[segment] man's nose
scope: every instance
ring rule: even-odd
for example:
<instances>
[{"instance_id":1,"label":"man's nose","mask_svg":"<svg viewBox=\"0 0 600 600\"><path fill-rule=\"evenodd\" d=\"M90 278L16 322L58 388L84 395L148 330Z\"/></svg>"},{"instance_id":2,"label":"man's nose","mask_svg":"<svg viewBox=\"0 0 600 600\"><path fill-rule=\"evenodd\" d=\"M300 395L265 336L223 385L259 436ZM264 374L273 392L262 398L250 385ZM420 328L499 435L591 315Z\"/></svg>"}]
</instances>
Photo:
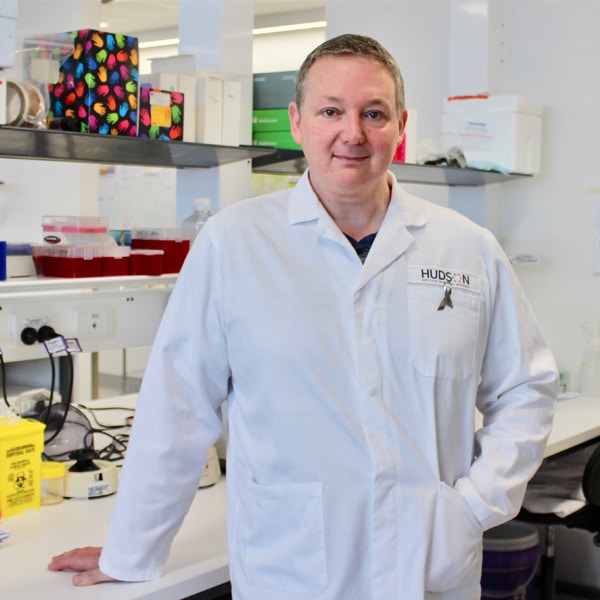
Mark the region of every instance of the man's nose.
<instances>
[{"instance_id":1,"label":"man's nose","mask_svg":"<svg viewBox=\"0 0 600 600\"><path fill-rule=\"evenodd\" d=\"M344 121L344 140L346 143L357 144L363 143L365 138L364 125L361 115L348 113Z\"/></svg>"}]
</instances>

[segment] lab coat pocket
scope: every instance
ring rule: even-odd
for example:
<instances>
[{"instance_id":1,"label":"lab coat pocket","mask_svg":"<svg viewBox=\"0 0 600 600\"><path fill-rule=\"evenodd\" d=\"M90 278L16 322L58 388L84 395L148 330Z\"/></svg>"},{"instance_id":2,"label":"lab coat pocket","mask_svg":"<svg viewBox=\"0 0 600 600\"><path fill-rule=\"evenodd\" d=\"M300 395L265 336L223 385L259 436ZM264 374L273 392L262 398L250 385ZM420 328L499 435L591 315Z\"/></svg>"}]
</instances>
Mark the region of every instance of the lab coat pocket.
<instances>
[{"instance_id":1,"label":"lab coat pocket","mask_svg":"<svg viewBox=\"0 0 600 600\"><path fill-rule=\"evenodd\" d=\"M444 285L420 284L411 283L408 287L408 299L410 350L412 364L422 375L455 380L464 380L473 374L475 365L479 327L481 296L479 291L463 289L459 287L451 287L451 302L442 306L445 296Z\"/></svg>"},{"instance_id":2,"label":"lab coat pocket","mask_svg":"<svg viewBox=\"0 0 600 600\"><path fill-rule=\"evenodd\" d=\"M328 583L326 566L322 492L321 482L289 484L263 485L251 482L242 505L238 523L238 535L241 564L250 584L289 592L316 596L325 589Z\"/></svg>"},{"instance_id":3,"label":"lab coat pocket","mask_svg":"<svg viewBox=\"0 0 600 600\"><path fill-rule=\"evenodd\" d=\"M465 584L474 578L479 581L481 573L483 530L464 498L452 488L441 482L436 499L426 570L426 590L432 592L442 592L451 590Z\"/></svg>"}]
</instances>

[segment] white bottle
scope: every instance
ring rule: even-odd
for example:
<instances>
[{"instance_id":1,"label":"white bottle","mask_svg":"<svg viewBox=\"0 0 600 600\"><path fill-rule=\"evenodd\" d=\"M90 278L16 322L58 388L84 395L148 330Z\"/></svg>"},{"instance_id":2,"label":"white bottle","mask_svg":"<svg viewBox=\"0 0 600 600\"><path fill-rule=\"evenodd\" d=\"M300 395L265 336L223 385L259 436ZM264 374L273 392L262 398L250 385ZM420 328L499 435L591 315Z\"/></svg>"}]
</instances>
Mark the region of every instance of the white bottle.
<instances>
[{"instance_id":1,"label":"white bottle","mask_svg":"<svg viewBox=\"0 0 600 600\"><path fill-rule=\"evenodd\" d=\"M587 344L583 352L583 358L581 366L581 392L583 396L590 397L600 398L600 335L598 322L594 320L584 322L584 328L589 337Z\"/></svg>"},{"instance_id":2,"label":"white bottle","mask_svg":"<svg viewBox=\"0 0 600 600\"><path fill-rule=\"evenodd\" d=\"M194 212L182 221L182 229L188 234L190 241L193 241L200 230L206 222L212 215L210 208L211 208L211 202L210 198L202 197L198 197L193 199Z\"/></svg>"}]
</instances>

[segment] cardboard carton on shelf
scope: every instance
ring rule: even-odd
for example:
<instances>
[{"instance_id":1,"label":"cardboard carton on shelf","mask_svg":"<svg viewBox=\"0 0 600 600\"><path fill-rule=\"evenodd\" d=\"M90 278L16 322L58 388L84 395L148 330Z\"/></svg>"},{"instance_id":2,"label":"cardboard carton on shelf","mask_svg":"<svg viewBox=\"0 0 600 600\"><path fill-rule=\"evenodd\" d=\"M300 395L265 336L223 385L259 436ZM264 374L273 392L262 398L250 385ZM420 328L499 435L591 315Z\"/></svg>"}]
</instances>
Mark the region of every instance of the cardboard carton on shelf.
<instances>
[{"instance_id":1,"label":"cardboard carton on shelf","mask_svg":"<svg viewBox=\"0 0 600 600\"><path fill-rule=\"evenodd\" d=\"M510 173L533 174L538 173L540 169L542 114L542 103L536 99L519 96L483 96L472 96L449 97L444 100L442 122L442 130L444 135L463 151L468 165L478 168L492 168Z\"/></svg>"},{"instance_id":2,"label":"cardboard carton on shelf","mask_svg":"<svg viewBox=\"0 0 600 600\"><path fill-rule=\"evenodd\" d=\"M145 138L175 140L183 141L184 135L184 95L177 91L170 91L157 89L144 85L140 89L139 118L138 133L139 137Z\"/></svg>"},{"instance_id":3,"label":"cardboard carton on shelf","mask_svg":"<svg viewBox=\"0 0 600 600\"><path fill-rule=\"evenodd\" d=\"M138 86L138 71L139 65L138 42L136 37L91 29L84 29L71 32L73 46L72 53L60 63L58 81L49 85L49 98L48 123L50 128L56 123L59 128L66 118L72 119L76 130L90 133L133 136L137 136L139 91Z\"/></svg>"}]
</instances>

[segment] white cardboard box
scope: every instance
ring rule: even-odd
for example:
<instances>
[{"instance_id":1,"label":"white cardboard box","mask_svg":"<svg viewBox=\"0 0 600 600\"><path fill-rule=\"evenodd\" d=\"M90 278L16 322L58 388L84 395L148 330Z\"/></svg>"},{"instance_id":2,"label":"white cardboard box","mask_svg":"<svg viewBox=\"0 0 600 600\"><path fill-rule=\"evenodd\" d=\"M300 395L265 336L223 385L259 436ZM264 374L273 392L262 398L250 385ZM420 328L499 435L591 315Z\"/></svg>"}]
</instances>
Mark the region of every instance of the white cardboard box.
<instances>
[{"instance_id":1,"label":"white cardboard box","mask_svg":"<svg viewBox=\"0 0 600 600\"><path fill-rule=\"evenodd\" d=\"M223 79L210 75L198 77L197 100L196 141L200 143L211 144L222 144L223 117Z\"/></svg>"},{"instance_id":2,"label":"white cardboard box","mask_svg":"<svg viewBox=\"0 0 600 600\"><path fill-rule=\"evenodd\" d=\"M190 142L196 142L197 114L197 82L196 77L180 74L178 76L178 83L179 91L184 94L184 108L187 104L189 110L185 110L184 121L184 128L183 141Z\"/></svg>"},{"instance_id":3,"label":"white cardboard box","mask_svg":"<svg viewBox=\"0 0 600 600\"><path fill-rule=\"evenodd\" d=\"M542 104L538 100L517 96L490 96L488 97L462 97L445 99L442 120L442 130L447 145L454 145L461 148L470 167L492 169L514 173L533 174L539 172L540 168L542 113Z\"/></svg>"},{"instance_id":4,"label":"white cardboard box","mask_svg":"<svg viewBox=\"0 0 600 600\"><path fill-rule=\"evenodd\" d=\"M242 87L241 82L229 79L223 80L223 97L222 144L232 146L239 146L240 142L241 118L241 101Z\"/></svg>"}]
</instances>

